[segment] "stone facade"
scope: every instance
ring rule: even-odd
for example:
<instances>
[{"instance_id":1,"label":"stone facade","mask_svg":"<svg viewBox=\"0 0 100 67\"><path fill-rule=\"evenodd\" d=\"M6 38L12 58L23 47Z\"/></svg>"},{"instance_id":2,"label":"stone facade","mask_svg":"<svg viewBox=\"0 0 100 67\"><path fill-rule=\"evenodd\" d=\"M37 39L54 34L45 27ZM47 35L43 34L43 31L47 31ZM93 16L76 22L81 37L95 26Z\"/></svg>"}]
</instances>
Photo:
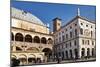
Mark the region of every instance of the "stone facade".
<instances>
[{"instance_id":1,"label":"stone facade","mask_svg":"<svg viewBox=\"0 0 100 67\"><path fill-rule=\"evenodd\" d=\"M19 60L20 61L20 65L24 65L36 63L47 62L49 59L52 53L50 52L52 52L53 42L53 38L52 34L50 34L49 28L41 21L35 16L28 13L23 13L23 11L13 8L12 9L12 19L11 34L11 56L12 60L14 58ZM32 16L33 21L32 19L28 20L29 18L26 16Z\"/></svg>"},{"instance_id":2,"label":"stone facade","mask_svg":"<svg viewBox=\"0 0 100 67\"><path fill-rule=\"evenodd\" d=\"M87 19L80 16L77 16L74 18L69 22L54 33L54 49L55 53L54 51L55 56L60 57L62 57L62 60L71 59L76 58L76 59L80 58L91 57L95 57L96 53L95 48L96 47L95 42L95 23L91 21L90 21Z\"/></svg>"}]
</instances>

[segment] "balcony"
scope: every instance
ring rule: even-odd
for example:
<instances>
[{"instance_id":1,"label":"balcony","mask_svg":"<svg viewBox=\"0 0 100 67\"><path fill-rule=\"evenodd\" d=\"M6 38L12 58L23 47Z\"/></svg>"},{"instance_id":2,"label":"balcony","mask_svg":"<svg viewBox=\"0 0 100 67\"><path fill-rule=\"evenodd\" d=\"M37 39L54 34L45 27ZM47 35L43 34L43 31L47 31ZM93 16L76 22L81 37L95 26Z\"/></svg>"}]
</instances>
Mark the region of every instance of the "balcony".
<instances>
[{"instance_id":1,"label":"balcony","mask_svg":"<svg viewBox=\"0 0 100 67\"><path fill-rule=\"evenodd\" d=\"M15 41L11 41L11 45L14 46L22 46L35 47L40 47L49 48L47 47L52 48L53 45L52 44L48 44L36 43L25 42Z\"/></svg>"}]
</instances>

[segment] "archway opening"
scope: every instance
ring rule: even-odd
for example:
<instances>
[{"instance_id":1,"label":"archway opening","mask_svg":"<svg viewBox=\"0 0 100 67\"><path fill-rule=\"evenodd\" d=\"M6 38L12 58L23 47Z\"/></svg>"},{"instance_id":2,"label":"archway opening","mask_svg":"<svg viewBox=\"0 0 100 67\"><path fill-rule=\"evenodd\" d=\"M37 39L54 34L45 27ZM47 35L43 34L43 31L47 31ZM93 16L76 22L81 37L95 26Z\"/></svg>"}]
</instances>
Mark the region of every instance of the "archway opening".
<instances>
[{"instance_id":1,"label":"archway opening","mask_svg":"<svg viewBox=\"0 0 100 67\"><path fill-rule=\"evenodd\" d=\"M41 51L45 53L45 58L46 56L45 61L49 61L51 56L52 56L52 50L49 48L45 48Z\"/></svg>"},{"instance_id":2,"label":"archway opening","mask_svg":"<svg viewBox=\"0 0 100 67\"><path fill-rule=\"evenodd\" d=\"M29 64L33 64L36 63L36 59L32 57L30 57L29 59L28 57L28 62Z\"/></svg>"},{"instance_id":3,"label":"archway opening","mask_svg":"<svg viewBox=\"0 0 100 67\"><path fill-rule=\"evenodd\" d=\"M87 48L87 56L89 59L90 55L90 50L91 49Z\"/></svg>"},{"instance_id":4,"label":"archway opening","mask_svg":"<svg viewBox=\"0 0 100 67\"><path fill-rule=\"evenodd\" d=\"M23 36L21 33L17 33L15 36L15 41L21 41L22 42L24 37Z\"/></svg>"},{"instance_id":5,"label":"archway opening","mask_svg":"<svg viewBox=\"0 0 100 67\"><path fill-rule=\"evenodd\" d=\"M70 52L70 59L73 59L72 50L68 51Z\"/></svg>"},{"instance_id":6,"label":"archway opening","mask_svg":"<svg viewBox=\"0 0 100 67\"><path fill-rule=\"evenodd\" d=\"M20 62L19 60L15 58L11 58L11 67L19 66Z\"/></svg>"},{"instance_id":7,"label":"archway opening","mask_svg":"<svg viewBox=\"0 0 100 67\"><path fill-rule=\"evenodd\" d=\"M22 53L19 57L20 64L23 65L27 64L27 56L23 54Z\"/></svg>"},{"instance_id":8,"label":"archway opening","mask_svg":"<svg viewBox=\"0 0 100 67\"><path fill-rule=\"evenodd\" d=\"M85 57L85 50L86 49L82 48L81 55L82 58Z\"/></svg>"},{"instance_id":9,"label":"archway opening","mask_svg":"<svg viewBox=\"0 0 100 67\"><path fill-rule=\"evenodd\" d=\"M27 63L27 59L25 58L19 58L20 63L21 65L25 65Z\"/></svg>"},{"instance_id":10,"label":"archway opening","mask_svg":"<svg viewBox=\"0 0 100 67\"><path fill-rule=\"evenodd\" d=\"M40 38L37 36L35 36L34 39L34 43L40 43Z\"/></svg>"},{"instance_id":11,"label":"archway opening","mask_svg":"<svg viewBox=\"0 0 100 67\"><path fill-rule=\"evenodd\" d=\"M75 59L78 59L78 50L77 49L73 50L75 51Z\"/></svg>"},{"instance_id":12,"label":"archway opening","mask_svg":"<svg viewBox=\"0 0 100 67\"><path fill-rule=\"evenodd\" d=\"M30 35L26 35L25 38L25 42L32 42L32 36Z\"/></svg>"},{"instance_id":13,"label":"archway opening","mask_svg":"<svg viewBox=\"0 0 100 67\"><path fill-rule=\"evenodd\" d=\"M41 43L46 44L47 42L45 37L42 37L41 39Z\"/></svg>"}]
</instances>

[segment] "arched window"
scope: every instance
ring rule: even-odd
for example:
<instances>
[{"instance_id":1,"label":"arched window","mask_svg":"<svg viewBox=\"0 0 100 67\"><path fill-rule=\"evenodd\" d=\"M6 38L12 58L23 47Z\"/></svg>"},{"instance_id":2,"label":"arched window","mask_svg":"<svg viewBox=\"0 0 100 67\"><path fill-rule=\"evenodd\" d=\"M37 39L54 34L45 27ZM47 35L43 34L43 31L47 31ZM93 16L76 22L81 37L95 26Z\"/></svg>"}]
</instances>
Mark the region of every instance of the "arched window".
<instances>
[{"instance_id":1,"label":"arched window","mask_svg":"<svg viewBox=\"0 0 100 67\"><path fill-rule=\"evenodd\" d=\"M42 37L41 39L41 43L46 44L47 42L45 37Z\"/></svg>"},{"instance_id":2,"label":"arched window","mask_svg":"<svg viewBox=\"0 0 100 67\"><path fill-rule=\"evenodd\" d=\"M87 48L87 57L91 56L90 55L90 50L91 49Z\"/></svg>"},{"instance_id":3,"label":"arched window","mask_svg":"<svg viewBox=\"0 0 100 67\"><path fill-rule=\"evenodd\" d=\"M14 35L15 34L11 33L11 40L14 41Z\"/></svg>"},{"instance_id":4,"label":"arched window","mask_svg":"<svg viewBox=\"0 0 100 67\"><path fill-rule=\"evenodd\" d=\"M66 49L66 59L68 59L68 51Z\"/></svg>"},{"instance_id":5,"label":"arched window","mask_svg":"<svg viewBox=\"0 0 100 67\"><path fill-rule=\"evenodd\" d=\"M78 50L77 49L73 50L75 51L75 57L77 60L78 56Z\"/></svg>"},{"instance_id":6,"label":"arched window","mask_svg":"<svg viewBox=\"0 0 100 67\"><path fill-rule=\"evenodd\" d=\"M35 36L34 39L34 43L40 43L40 38L37 36Z\"/></svg>"},{"instance_id":7,"label":"arched window","mask_svg":"<svg viewBox=\"0 0 100 67\"><path fill-rule=\"evenodd\" d=\"M72 50L70 50L70 59L74 58L73 57L72 54Z\"/></svg>"},{"instance_id":8,"label":"arched window","mask_svg":"<svg viewBox=\"0 0 100 67\"><path fill-rule=\"evenodd\" d=\"M50 38L48 38L48 44L52 44L53 42L54 41Z\"/></svg>"},{"instance_id":9,"label":"arched window","mask_svg":"<svg viewBox=\"0 0 100 67\"><path fill-rule=\"evenodd\" d=\"M83 29L81 27L80 32L80 34L83 35Z\"/></svg>"},{"instance_id":10,"label":"arched window","mask_svg":"<svg viewBox=\"0 0 100 67\"><path fill-rule=\"evenodd\" d=\"M15 36L15 41L21 41L22 42L24 37L23 36L21 33L17 33Z\"/></svg>"},{"instance_id":11,"label":"arched window","mask_svg":"<svg viewBox=\"0 0 100 67\"><path fill-rule=\"evenodd\" d=\"M26 35L25 38L25 42L32 42L32 36L30 35Z\"/></svg>"},{"instance_id":12,"label":"arched window","mask_svg":"<svg viewBox=\"0 0 100 67\"><path fill-rule=\"evenodd\" d=\"M92 48L92 56L95 56L94 48Z\"/></svg>"},{"instance_id":13,"label":"arched window","mask_svg":"<svg viewBox=\"0 0 100 67\"><path fill-rule=\"evenodd\" d=\"M83 58L85 55L85 50L86 49L82 48L81 55Z\"/></svg>"}]
</instances>

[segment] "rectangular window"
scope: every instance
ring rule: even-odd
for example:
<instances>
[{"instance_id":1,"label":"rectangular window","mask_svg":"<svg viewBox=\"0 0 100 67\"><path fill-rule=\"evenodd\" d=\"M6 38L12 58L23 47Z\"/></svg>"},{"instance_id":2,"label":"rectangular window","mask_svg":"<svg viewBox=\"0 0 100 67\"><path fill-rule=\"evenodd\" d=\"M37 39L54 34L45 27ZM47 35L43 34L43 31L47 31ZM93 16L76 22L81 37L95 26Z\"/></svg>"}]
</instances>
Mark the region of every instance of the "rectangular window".
<instances>
[{"instance_id":1,"label":"rectangular window","mask_svg":"<svg viewBox=\"0 0 100 67\"><path fill-rule=\"evenodd\" d=\"M66 44L66 49L68 45L69 44Z\"/></svg>"},{"instance_id":2,"label":"rectangular window","mask_svg":"<svg viewBox=\"0 0 100 67\"><path fill-rule=\"evenodd\" d=\"M68 51L66 51L66 59L68 59Z\"/></svg>"},{"instance_id":3,"label":"rectangular window","mask_svg":"<svg viewBox=\"0 0 100 67\"><path fill-rule=\"evenodd\" d=\"M65 40L64 36L63 34L62 38L63 42Z\"/></svg>"},{"instance_id":4,"label":"rectangular window","mask_svg":"<svg viewBox=\"0 0 100 67\"><path fill-rule=\"evenodd\" d=\"M70 32L70 38L72 38L72 32Z\"/></svg>"},{"instance_id":5,"label":"rectangular window","mask_svg":"<svg viewBox=\"0 0 100 67\"><path fill-rule=\"evenodd\" d=\"M77 29L75 29L75 36L77 36Z\"/></svg>"},{"instance_id":6,"label":"rectangular window","mask_svg":"<svg viewBox=\"0 0 100 67\"><path fill-rule=\"evenodd\" d=\"M83 29L81 27L80 32L80 34L83 35Z\"/></svg>"},{"instance_id":7,"label":"rectangular window","mask_svg":"<svg viewBox=\"0 0 100 67\"><path fill-rule=\"evenodd\" d=\"M68 40L68 34L66 34L66 40Z\"/></svg>"},{"instance_id":8,"label":"rectangular window","mask_svg":"<svg viewBox=\"0 0 100 67\"><path fill-rule=\"evenodd\" d=\"M82 40L82 44L84 45L84 40Z\"/></svg>"},{"instance_id":9,"label":"rectangular window","mask_svg":"<svg viewBox=\"0 0 100 67\"><path fill-rule=\"evenodd\" d=\"M70 43L70 48L71 46L71 41Z\"/></svg>"},{"instance_id":10,"label":"rectangular window","mask_svg":"<svg viewBox=\"0 0 100 67\"><path fill-rule=\"evenodd\" d=\"M88 46L89 44L89 39L88 41Z\"/></svg>"},{"instance_id":11,"label":"rectangular window","mask_svg":"<svg viewBox=\"0 0 100 67\"><path fill-rule=\"evenodd\" d=\"M59 42L61 42L61 37L59 37Z\"/></svg>"},{"instance_id":12,"label":"rectangular window","mask_svg":"<svg viewBox=\"0 0 100 67\"><path fill-rule=\"evenodd\" d=\"M74 44L76 47L76 41L75 39Z\"/></svg>"},{"instance_id":13,"label":"rectangular window","mask_svg":"<svg viewBox=\"0 0 100 67\"><path fill-rule=\"evenodd\" d=\"M94 41L92 41L92 45L94 45Z\"/></svg>"},{"instance_id":14,"label":"rectangular window","mask_svg":"<svg viewBox=\"0 0 100 67\"><path fill-rule=\"evenodd\" d=\"M93 31L91 31L91 38L93 35Z\"/></svg>"}]
</instances>

